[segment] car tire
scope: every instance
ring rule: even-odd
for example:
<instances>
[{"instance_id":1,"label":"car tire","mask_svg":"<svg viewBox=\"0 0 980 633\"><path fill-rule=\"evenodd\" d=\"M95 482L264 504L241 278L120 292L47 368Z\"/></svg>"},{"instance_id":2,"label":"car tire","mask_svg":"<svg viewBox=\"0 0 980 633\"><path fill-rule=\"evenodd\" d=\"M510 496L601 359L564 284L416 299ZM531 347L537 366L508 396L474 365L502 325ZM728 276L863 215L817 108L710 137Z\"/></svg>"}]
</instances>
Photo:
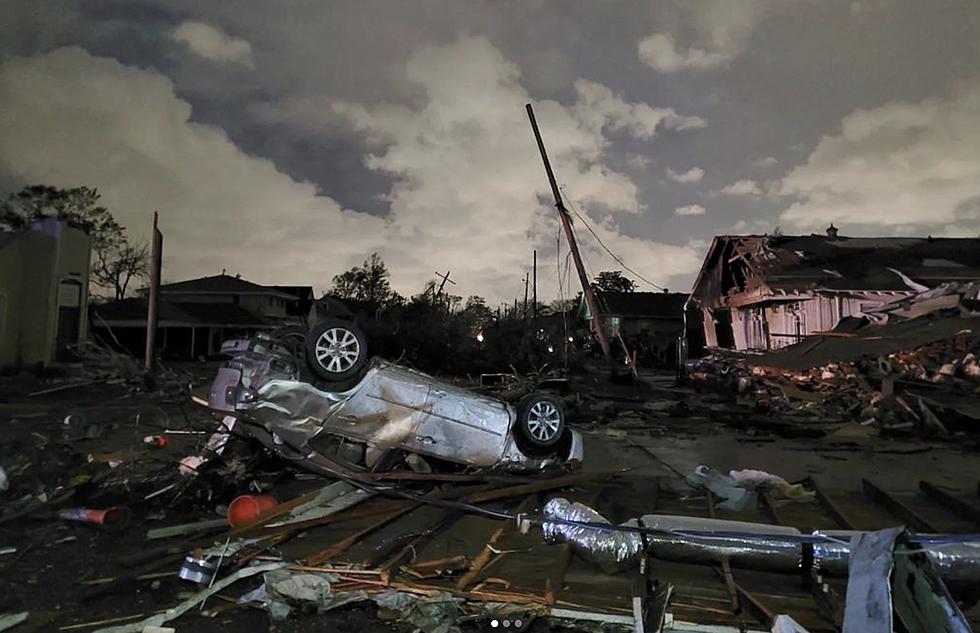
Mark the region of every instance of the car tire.
<instances>
[{"instance_id":1,"label":"car tire","mask_svg":"<svg viewBox=\"0 0 980 633\"><path fill-rule=\"evenodd\" d=\"M282 326L272 330L269 334L270 338L278 342L289 350L296 357L302 359L303 357L307 335L307 330L302 326Z\"/></svg>"},{"instance_id":2,"label":"car tire","mask_svg":"<svg viewBox=\"0 0 980 633\"><path fill-rule=\"evenodd\" d=\"M516 427L516 433L522 445L537 451L553 448L560 441L566 430L566 415L564 406L560 398L552 394L546 393L533 393L526 396L518 403L517 410L518 415Z\"/></svg>"},{"instance_id":3,"label":"car tire","mask_svg":"<svg viewBox=\"0 0 980 633\"><path fill-rule=\"evenodd\" d=\"M317 377L330 383L346 382L360 374L367 364L367 340L361 329L351 322L338 319L328 318L316 324L306 336L305 347L307 364Z\"/></svg>"}]
</instances>

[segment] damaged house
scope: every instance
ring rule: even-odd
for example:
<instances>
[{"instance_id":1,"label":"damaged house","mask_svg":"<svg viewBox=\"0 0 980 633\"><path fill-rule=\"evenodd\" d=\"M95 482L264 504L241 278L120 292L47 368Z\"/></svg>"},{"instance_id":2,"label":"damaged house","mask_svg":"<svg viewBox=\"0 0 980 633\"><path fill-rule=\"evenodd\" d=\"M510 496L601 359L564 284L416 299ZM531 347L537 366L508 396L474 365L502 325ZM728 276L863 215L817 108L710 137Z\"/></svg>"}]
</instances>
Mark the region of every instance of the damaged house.
<instances>
[{"instance_id":1,"label":"damaged house","mask_svg":"<svg viewBox=\"0 0 980 633\"><path fill-rule=\"evenodd\" d=\"M812 234L804 236L770 235L717 236L713 239L692 291L693 301L700 306L706 342L710 346L742 350L769 350L791 345L814 333L832 330L846 317L856 315L947 282L965 282L980 280L980 238L843 237L832 224L825 235Z\"/></svg>"},{"instance_id":2,"label":"damaged house","mask_svg":"<svg viewBox=\"0 0 980 633\"><path fill-rule=\"evenodd\" d=\"M313 292L311 286L265 286L223 273L217 275L165 284L160 287L159 319L157 344L162 355L168 358L191 359L216 354L225 339L300 323L310 309ZM99 340L113 342L117 348L124 349L139 357L145 348L147 304L146 289L140 289L141 296L96 305L92 312L92 330Z\"/></svg>"},{"instance_id":3,"label":"damaged house","mask_svg":"<svg viewBox=\"0 0 980 633\"><path fill-rule=\"evenodd\" d=\"M637 351L640 362L651 365L669 365L675 360L677 339L685 332L685 322L688 328L686 334L690 348L695 354L699 354L704 344L699 325L697 312L688 305L687 293L655 292L620 292L600 291L595 293L601 311L600 322L607 337L622 337L629 349ZM588 323L591 331L593 318L584 299L580 306L581 317ZM684 315L686 305L688 312L686 321Z\"/></svg>"}]
</instances>

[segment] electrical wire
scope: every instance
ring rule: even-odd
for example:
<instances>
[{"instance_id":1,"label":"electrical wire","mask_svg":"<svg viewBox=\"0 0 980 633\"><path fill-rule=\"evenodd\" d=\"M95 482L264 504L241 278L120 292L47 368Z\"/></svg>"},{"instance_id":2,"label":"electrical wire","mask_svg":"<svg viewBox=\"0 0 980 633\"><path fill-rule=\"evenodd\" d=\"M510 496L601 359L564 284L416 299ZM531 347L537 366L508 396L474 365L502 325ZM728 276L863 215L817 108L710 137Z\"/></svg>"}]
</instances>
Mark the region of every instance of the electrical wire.
<instances>
[{"instance_id":1,"label":"electrical wire","mask_svg":"<svg viewBox=\"0 0 980 633\"><path fill-rule=\"evenodd\" d=\"M628 266L623 260L610 250L598 235L589 222L575 207L579 206L569 201L572 206L572 211L582 222L595 239L606 252L611 257L626 270L642 281L659 290L665 290L667 289L649 280ZM562 185L562 191L566 185Z\"/></svg>"},{"instance_id":2,"label":"electrical wire","mask_svg":"<svg viewBox=\"0 0 980 633\"><path fill-rule=\"evenodd\" d=\"M392 488L383 488L362 482L341 477L353 485L376 494L396 497L421 503L488 517L540 525L547 523L566 525L608 532L630 533L642 536L680 537L705 540L760 539L798 544L840 543L839 539L818 533L810 534L777 534L731 531L672 530L626 525L592 522L495 510L462 501L430 499L420 495ZM980 534L961 535L909 535L908 542L926 546L960 543L980 543Z\"/></svg>"},{"instance_id":3,"label":"electrical wire","mask_svg":"<svg viewBox=\"0 0 980 633\"><path fill-rule=\"evenodd\" d=\"M678 537L709 540L751 539L755 538L797 544L841 543L839 539L819 533L809 534L778 534L730 531L674 530L651 528L640 525L621 525L583 521L497 510L467 502L444 499L435 499L393 487L386 487L362 481L337 470L325 467L337 478L367 492L384 496L407 500L423 504L501 520L512 520L519 523L542 525L546 523L557 524L617 533L628 533L645 536ZM980 534L964 534L914 535L908 535L908 541L925 547L961 543L980 543ZM239 413L238 419L263 428L261 424Z\"/></svg>"}]
</instances>

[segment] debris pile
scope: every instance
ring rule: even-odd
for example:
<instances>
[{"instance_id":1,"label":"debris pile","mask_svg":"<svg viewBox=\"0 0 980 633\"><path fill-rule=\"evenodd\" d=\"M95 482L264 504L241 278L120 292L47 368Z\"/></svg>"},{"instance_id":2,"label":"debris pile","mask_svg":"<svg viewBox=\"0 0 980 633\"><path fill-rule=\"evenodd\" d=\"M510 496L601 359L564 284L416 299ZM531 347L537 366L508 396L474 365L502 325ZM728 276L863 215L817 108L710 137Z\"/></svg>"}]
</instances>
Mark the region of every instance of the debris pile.
<instances>
[{"instance_id":1,"label":"debris pile","mask_svg":"<svg viewBox=\"0 0 980 633\"><path fill-rule=\"evenodd\" d=\"M716 354L689 362L687 375L704 390L726 392L743 407L713 417L738 422L737 418L765 416L780 424L830 426L849 421L875 426L880 432L921 434L930 436L980 432L980 408L972 403L980 390L980 304L977 300L980 284L950 284L871 310L858 326L842 324L839 331L817 334L800 343L767 354Z\"/></svg>"}]
</instances>

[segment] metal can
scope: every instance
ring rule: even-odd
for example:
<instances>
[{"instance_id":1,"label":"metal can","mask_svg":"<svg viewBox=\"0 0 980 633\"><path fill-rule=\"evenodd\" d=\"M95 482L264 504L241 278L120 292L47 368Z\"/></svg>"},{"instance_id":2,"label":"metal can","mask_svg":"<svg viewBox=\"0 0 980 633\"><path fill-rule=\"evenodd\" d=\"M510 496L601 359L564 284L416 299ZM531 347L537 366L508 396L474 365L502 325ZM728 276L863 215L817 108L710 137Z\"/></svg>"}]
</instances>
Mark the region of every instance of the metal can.
<instances>
[{"instance_id":1,"label":"metal can","mask_svg":"<svg viewBox=\"0 0 980 633\"><path fill-rule=\"evenodd\" d=\"M181 579L200 584L209 584L216 573L216 564L204 559L191 555L186 556L178 574Z\"/></svg>"}]
</instances>

